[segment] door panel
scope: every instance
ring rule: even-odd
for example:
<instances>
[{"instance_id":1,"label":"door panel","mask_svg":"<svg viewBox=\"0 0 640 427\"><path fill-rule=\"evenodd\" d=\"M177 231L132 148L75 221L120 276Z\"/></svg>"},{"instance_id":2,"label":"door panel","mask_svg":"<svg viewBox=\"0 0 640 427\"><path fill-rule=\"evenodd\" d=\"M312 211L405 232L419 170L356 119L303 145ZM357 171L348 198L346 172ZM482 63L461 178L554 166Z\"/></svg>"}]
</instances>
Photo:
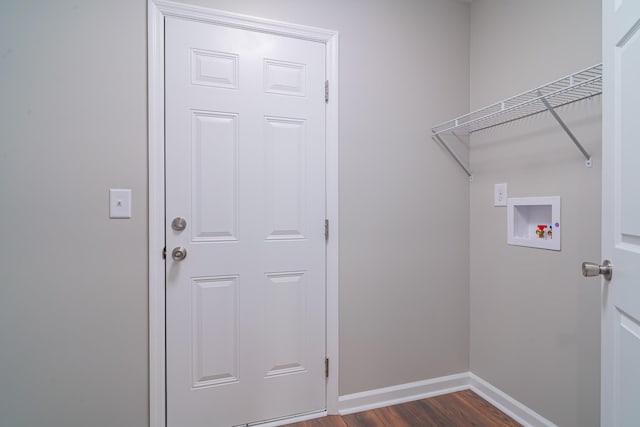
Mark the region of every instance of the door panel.
<instances>
[{"instance_id":1,"label":"door panel","mask_svg":"<svg viewBox=\"0 0 640 427\"><path fill-rule=\"evenodd\" d=\"M305 96L305 88L306 80L305 65L265 59L264 64L264 82L265 92L287 95L298 96Z\"/></svg>"},{"instance_id":2,"label":"door panel","mask_svg":"<svg viewBox=\"0 0 640 427\"><path fill-rule=\"evenodd\" d=\"M234 89L238 89L238 55L227 53L191 48L191 84Z\"/></svg>"},{"instance_id":3,"label":"door panel","mask_svg":"<svg viewBox=\"0 0 640 427\"><path fill-rule=\"evenodd\" d=\"M640 129L637 125L638 110L634 105L640 105L640 82L637 75L640 70L640 36L639 27L634 27L626 34L624 39L619 41L616 51L616 65L619 70L618 81L622 89L617 95L620 118L619 125L620 136L618 140L620 160L619 170L620 178L620 235L622 241L626 241L634 246L636 250L640 249L638 237L640 236L640 210L640 179L637 171L638 159L640 159Z\"/></svg>"},{"instance_id":4,"label":"door panel","mask_svg":"<svg viewBox=\"0 0 640 427\"><path fill-rule=\"evenodd\" d=\"M220 113L205 111L192 111L193 118L192 131L192 189L193 240L202 242L225 241L237 240L236 235L238 215L238 187L237 183L238 167L238 114Z\"/></svg>"},{"instance_id":5,"label":"door panel","mask_svg":"<svg viewBox=\"0 0 640 427\"><path fill-rule=\"evenodd\" d=\"M616 381L616 387L615 394L617 398L615 405L616 419L620 420L620 426L637 426L640 421L638 407L639 402L638 385L640 382L640 362L640 323L635 319L618 310L616 314L617 319L616 326L617 330L616 369L615 375Z\"/></svg>"},{"instance_id":6,"label":"door panel","mask_svg":"<svg viewBox=\"0 0 640 427\"><path fill-rule=\"evenodd\" d=\"M166 137L166 236L168 257L166 266L167 332L167 426L231 426L322 410L326 407L324 370L325 348L325 104L324 100L325 46L320 43L175 18L165 18ZM185 247L188 256L180 262L170 258L173 247ZM175 217L186 218L186 230L175 231L170 224Z\"/></svg>"},{"instance_id":7,"label":"door panel","mask_svg":"<svg viewBox=\"0 0 640 427\"><path fill-rule=\"evenodd\" d=\"M306 130L304 120L287 118L265 117L266 152L267 188L266 194L267 204L267 239L273 240L292 239L304 239L304 219L305 215L304 196L306 192L304 187Z\"/></svg>"},{"instance_id":8,"label":"door panel","mask_svg":"<svg viewBox=\"0 0 640 427\"><path fill-rule=\"evenodd\" d=\"M307 365L304 352L306 336L303 326L306 312L306 279L303 272L266 273L264 285L267 289L266 293L267 297L265 319L265 337L269 345L264 359L265 363L264 368L267 377L305 371ZM279 307L291 307L294 309L283 311Z\"/></svg>"},{"instance_id":9,"label":"door panel","mask_svg":"<svg viewBox=\"0 0 640 427\"><path fill-rule=\"evenodd\" d=\"M640 3L634 0L603 0L603 53L604 61L603 144L603 232L602 247L603 257L612 261L613 267L612 281L603 283L602 342L602 427L638 426L640 422L640 372L638 361L640 357L640 200L638 196L640 192L640 132L637 123L640 112L640 19Z\"/></svg>"},{"instance_id":10,"label":"door panel","mask_svg":"<svg viewBox=\"0 0 640 427\"><path fill-rule=\"evenodd\" d=\"M238 292L239 280L238 276L228 276L226 277L194 278L192 282L192 304L190 308L192 315L191 333L192 351L193 388L215 385L239 381L239 370L238 355L239 351L238 320Z\"/></svg>"}]
</instances>

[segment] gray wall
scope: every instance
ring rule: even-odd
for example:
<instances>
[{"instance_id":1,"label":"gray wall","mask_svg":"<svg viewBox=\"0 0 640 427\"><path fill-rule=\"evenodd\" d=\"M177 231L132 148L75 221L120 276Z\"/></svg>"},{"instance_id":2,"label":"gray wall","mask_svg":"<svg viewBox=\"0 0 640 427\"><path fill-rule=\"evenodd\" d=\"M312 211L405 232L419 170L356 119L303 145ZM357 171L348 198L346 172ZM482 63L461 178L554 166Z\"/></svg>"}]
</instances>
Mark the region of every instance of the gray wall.
<instances>
[{"instance_id":1,"label":"gray wall","mask_svg":"<svg viewBox=\"0 0 640 427\"><path fill-rule=\"evenodd\" d=\"M0 242L0 424L11 426L143 426L148 423L147 262L146 1L57 1L11 0L0 4ZM341 395L466 371L469 367L469 182L429 137L431 125L469 108L469 5L447 0L364 1L212 0L201 3L221 9L339 30L341 34L340 167L340 316ZM133 188L133 219L108 220L108 188Z\"/></svg>"},{"instance_id":2,"label":"gray wall","mask_svg":"<svg viewBox=\"0 0 640 427\"><path fill-rule=\"evenodd\" d=\"M581 154L548 113L472 135L471 161L474 175L471 189L471 368L473 372L560 426L588 427L599 425L600 301L600 281L583 279L579 273L582 260L600 260L601 107L599 98L562 108L559 112L576 135L593 155L594 166L586 169ZM471 6L471 105L474 109L535 87L601 61L600 0L545 0L532 2L507 0L475 0ZM506 245L506 207L493 207L493 184L507 181L509 197L557 195L562 197L562 252L557 252Z\"/></svg>"},{"instance_id":3,"label":"gray wall","mask_svg":"<svg viewBox=\"0 0 640 427\"><path fill-rule=\"evenodd\" d=\"M144 426L148 421L147 305L146 52L146 6L144 1L44 1L18 0L0 2L0 243L0 425L9 427L64 426ZM108 188L123 187L133 188L133 216L132 220L108 220Z\"/></svg>"}]
</instances>

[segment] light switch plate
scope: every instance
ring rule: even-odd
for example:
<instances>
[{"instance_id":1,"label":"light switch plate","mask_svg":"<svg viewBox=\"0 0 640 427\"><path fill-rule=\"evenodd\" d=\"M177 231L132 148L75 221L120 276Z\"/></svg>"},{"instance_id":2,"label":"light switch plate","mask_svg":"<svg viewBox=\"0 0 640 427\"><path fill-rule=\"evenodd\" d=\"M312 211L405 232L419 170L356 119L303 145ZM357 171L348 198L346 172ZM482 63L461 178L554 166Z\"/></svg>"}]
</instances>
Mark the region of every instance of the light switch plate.
<instances>
[{"instance_id":1,"label":"light switch plate","mask_svg":"<svg viewBox=\"0 0 640 427\"><path fill-rule=\"evenodd\" d=\"M131 218L131 189L110 189L110 218Z\"/></svg>"},{"instance_id":2,"label":"light switch plate","mask_svg":"<svg viewBox=\"0 0 640 427\"><path fill-rule=\"evenodd\" d=\"M494 206L507 206L507 183L499 183L494 185Z\"/></svg>"}]
</instances>

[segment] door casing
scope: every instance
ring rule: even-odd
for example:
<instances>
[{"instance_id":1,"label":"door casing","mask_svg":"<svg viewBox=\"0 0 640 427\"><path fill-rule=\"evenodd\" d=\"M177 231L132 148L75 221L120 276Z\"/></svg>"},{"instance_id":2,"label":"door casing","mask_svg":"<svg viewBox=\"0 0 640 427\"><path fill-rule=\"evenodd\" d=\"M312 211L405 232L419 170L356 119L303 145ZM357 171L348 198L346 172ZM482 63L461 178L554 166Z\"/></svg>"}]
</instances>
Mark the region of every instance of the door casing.
<instances>
[{"instance_id":1,"label":"door casing","mask_svg":"<svg viewBox=\"0 0 640 427\"><path fill-rule=\"evenodd\" d=\"M327 383L327 412L335 415L338 411L338 278L338 141L338 32L334 31L264 19L164 0L148 0L148 168L149 190L148 198L149 232L149 387L150 427L166 427L165 326L165 262L163 255L165 244L165 229L164 99L164 17L170 16L235 27L324 43L326 47L326 73L330 87L329 100L326 106L326 217L329 221L330 234L327 244L326 251L326 354L330 361Z\"/></svg>"}]
</instances>

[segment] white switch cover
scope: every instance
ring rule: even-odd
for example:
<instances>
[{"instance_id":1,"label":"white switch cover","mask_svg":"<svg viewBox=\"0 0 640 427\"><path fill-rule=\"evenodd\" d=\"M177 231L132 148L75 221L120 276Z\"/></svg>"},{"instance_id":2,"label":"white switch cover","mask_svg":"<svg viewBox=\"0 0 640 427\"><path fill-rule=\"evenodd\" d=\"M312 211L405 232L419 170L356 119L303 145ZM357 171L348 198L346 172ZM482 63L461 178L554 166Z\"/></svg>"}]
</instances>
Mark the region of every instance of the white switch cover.
<instances>
[{"instance_id":1,"label":"white switch cover","mask_svg":"<svg viewBox=\"0 0 640 427\"><path fill-rule=\"evenodd\" d=\"M499 183L494 185L494 206L507 206L507 183Z\"/></svg>"},{"instance_id":2,"label":"white switch cover","mask_svg":"<svg viewBox=\"0 0 640 427\"><path fill-rule=\"evenodd\" d=\"M131 189L110 189L110 218L131 218Z\"/></svg>"}]
</instances>

